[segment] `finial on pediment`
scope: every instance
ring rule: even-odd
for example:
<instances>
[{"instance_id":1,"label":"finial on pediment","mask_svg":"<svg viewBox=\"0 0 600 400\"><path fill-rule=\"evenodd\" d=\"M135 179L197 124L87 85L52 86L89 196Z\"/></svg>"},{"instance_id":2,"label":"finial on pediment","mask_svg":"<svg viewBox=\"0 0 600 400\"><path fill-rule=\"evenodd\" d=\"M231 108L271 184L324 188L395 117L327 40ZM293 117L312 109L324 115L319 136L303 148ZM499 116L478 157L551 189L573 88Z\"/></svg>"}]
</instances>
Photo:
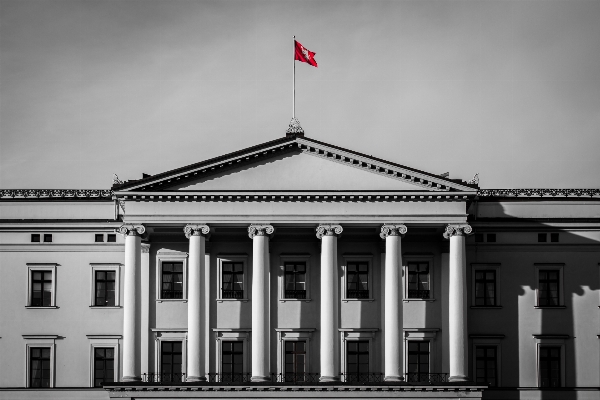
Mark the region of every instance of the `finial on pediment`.
<instances>
[{"instance_id":1,"label":"finial on pediment","mask_svg":"<svg viewBox=\"0 0 600 400\"><path fill-rule=\"evenodd\" d=\"M476 173L473 178L469 181L466 183L471 184L478 185L479 183L479 177L478 173Z\"/></svg>"},{"instance_id":2,"label":"finial on pediment","mask_svg":"<svg viewBox=\"0 0 600 400\"><path fill-rule=\"evenodd\" d=\"M286 136L304 136L304 131L300 124L299 120L296 117L292 118L289 124L289 126L286 132Z\"/></svg>"},{"instance_id":3,"label":"finial on pediment","mask_svg":"<svg viewBox=\"0 0 600 400\"><path fill-rule=\"evenodd\" d=\"M117 173L113 174L113 185L119 185L125 183L119 179L117 174L115 174Z\"/></svg>"}]
</instances>

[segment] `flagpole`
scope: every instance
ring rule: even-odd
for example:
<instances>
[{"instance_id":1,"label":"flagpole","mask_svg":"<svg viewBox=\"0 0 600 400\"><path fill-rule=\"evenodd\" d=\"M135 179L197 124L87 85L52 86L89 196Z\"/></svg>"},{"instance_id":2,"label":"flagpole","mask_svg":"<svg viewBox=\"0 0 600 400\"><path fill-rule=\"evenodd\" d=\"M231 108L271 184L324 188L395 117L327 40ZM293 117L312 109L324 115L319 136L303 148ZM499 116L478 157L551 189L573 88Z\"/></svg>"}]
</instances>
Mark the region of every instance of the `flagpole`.
<instances>
[{"instance_id":1,"label":"flagpole","mask_svg":"<svg viewBox=\"0 0 600 400\"><path fill-rule=\"evenodd\" d=\"M293 67L293 118L295 118L295 35L293 36L294 44L293 42L294 48Z\"/></svg>"}]
</instances>

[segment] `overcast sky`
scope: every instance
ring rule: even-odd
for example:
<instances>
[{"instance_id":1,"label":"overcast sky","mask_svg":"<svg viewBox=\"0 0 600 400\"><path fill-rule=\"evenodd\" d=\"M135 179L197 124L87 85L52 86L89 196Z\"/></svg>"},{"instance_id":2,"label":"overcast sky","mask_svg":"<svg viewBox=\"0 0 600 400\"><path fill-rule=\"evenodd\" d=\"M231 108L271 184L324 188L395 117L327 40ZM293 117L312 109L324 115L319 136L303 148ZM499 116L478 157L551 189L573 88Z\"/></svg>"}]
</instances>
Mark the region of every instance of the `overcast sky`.
<instances>
[{"instance_id":1,"label":"overcast sky","mask_svg":"<svg viewBox=\"0 0 600 400\"><path fill-rule=\"evenodd\" d=\"M449 171L452 178L470 179L477 172L483 188L540 187L600 187L600 1L566 1L229 1L95 0L75 1L43 0L0 1L0 188L109 188L115 172L122 179L140 179L142 172L156 174L284 136L292 111L293 36L317 55L318 69L302 63L296 65L296 114L308 137L437 174Z\"/></svg>"}]
</instances>

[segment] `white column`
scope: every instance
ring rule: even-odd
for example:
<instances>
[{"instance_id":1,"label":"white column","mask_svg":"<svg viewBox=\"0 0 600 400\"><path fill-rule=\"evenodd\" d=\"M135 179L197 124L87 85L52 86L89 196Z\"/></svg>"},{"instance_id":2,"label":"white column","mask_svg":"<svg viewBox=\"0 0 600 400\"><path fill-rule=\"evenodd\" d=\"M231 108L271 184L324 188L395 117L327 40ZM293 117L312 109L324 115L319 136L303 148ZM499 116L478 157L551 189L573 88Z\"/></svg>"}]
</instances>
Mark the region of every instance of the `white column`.
<instances>
[{"instance_id":1,"label":"white column","mask_svg":"<svg viewBox=\"0 0 600 400\"><path fill-rule=\"evenodd\" d=\"M450 376L449 380L453 382L459 382L468 381L468 353L467 310L467 293L466 270L465 236L473 231L470 225L464 224L457 225L448 225L444 233L444 237L450 239L449 271L449 340Z\"/></svg>"},{"instance_id":2,"label":"white column","mask_svg":"<svg viewBox=\"0 0 600 400\"><path fill-rule=\"evenodd\" d=\"M385 268L385 298L384 302L385 312L385 340L384 344L385 354L385 381L402 381L404 377L403 370L403 318L402 295L402 273L401 250L401 236L407 232L407 227L402 224L384 224L381 229L380 237L385 239L386 245Z\"/></svg>"},{"instance_id":3,"label":"white column","mask_svg":"<svg viewBox=\"0 0 600 400\"><path fill-rule=\"evenodd\" d=\"M252 375L251 380L254 382L264 382L270 380L270 319L269 306L270 298L269 294L270 290L269 279L269 235L273 234L274 230L273 226L269 225L257 225L253 224L248 227L249 236L253 242L252 292L252 336L251 340L252 344Z\"/></svg>"},{"instance_id":4,"label":"white column","mask_svg":"<svg viewBox=\"0 0 600 400\"><path fill-rule=\"evenodd\" d=\"M142 375L150 373L149 353L150 351L149 346L151 342L149 321L150 315L149 311L150 301L150 290L151 290L149 274L150 264L150 244L143 243L141 246L141 265L140 278L141 318L140 316L141 323L140 330L141 334L140 343L140 350L141 366L140 370Z\"/></svg>"},{"instance_id":5,"label":"white column","mask_svg":"<svg viewBox=\"0 0 600 400\"><path fill-rule=\"evenodd\" d=\"M210 229L207 225L199 224L190 224L185 226L184 231L186 236L189 240L188 271L189 278L187 295L188 299L188 329L187 352L187 382L206 381L205 360L205 322L204 310L205 312L204 295L205 253L205 237L210 233Z\"/></svg>"},{"instance_id":6,"label":"white column","mask_svg":"<svg viewBox=\"0 0 600 400\"><path fill-rule=\"evenodd\" d=\"M343 230L342 226L332 224L330 225L318 225L316 232L317 238L321 239L321 307L320 330L320 372L321 374L320 381L325 382L338 381L340 372L340 339L338 329L338 306L339 302L338 289L337 239Z\"/></svg>"},{"instance_id":7,"label":"white column","mask_svg":"<svg viewBox=\"0 0 600 400\"><path fill-rule=\"evenodd\" d=\"M141 254L141 240L140 236L146 231L144 225L124 225L119 228L119 232L125 236L125 253L123 306L124 310L123 333L123 373L122 382L140 381L141 377L140 368L141 364L140 353L140 337L139 333L140 323L140 294L138 288L140 284Z\"/></svg>"}]
</instances>

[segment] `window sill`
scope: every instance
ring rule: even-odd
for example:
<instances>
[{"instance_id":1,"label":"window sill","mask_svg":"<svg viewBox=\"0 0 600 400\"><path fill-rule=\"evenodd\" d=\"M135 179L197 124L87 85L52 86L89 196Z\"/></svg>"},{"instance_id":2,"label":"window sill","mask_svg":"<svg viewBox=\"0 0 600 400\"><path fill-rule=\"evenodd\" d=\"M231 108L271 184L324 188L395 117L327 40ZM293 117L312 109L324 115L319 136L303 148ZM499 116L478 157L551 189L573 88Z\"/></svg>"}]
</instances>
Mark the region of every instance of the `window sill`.
<instances>
[{"instance_id":1,"label":"window sill","mask_svg":"<svg viewBox=\"0 0 600 400\"><path fill-rule=\"evenodd\" d=\"M186 299L156 299L156 302L160 303L165 302L180 302L187 303L188 300Z\"/></svg>"},{"instance_id":2,"label":"window sill","mask_svg":"<svg viewBox=\"0 0 600 400\"><path fill-rule=\"evenodd\" d=\"M342 300L343 302L356 301L361 301L372 302L376 300L373 298L357 299L359 298L343 298Z\"/></svg>"},{"instance_id":3,"label":"window sill","mask_svg":"<svg viewBox=\"0 0 600 400\"><path fill-rule=\"evenodd\" d=\"M29 309L57 309L60 307L54 306L27 306L24 308Z\"/></svg>"},{"instance_id":4,"label":"window sill","mask_svg":"<svg viewBox=\"0 0 600 400\"><path fill-rule=\"evenodd\" d=\"M89 308L94 309L119 309L122 307L118 306L89 306Z\"/></svg>"},{"instance_id":5,"label":"window sill","mask_svg":"<svg viewBox=\"0 0 600 400\"><path fill-rule=\"evenodd\" d=\"M221 302L228 302L232 301L237 302L248 302L248 299L244 298L245 299L223 299L219 298L215 300L220 303Z\"/></svg>"},{"instance_id":6,"label":"window sill","mask_svg":"<svg viewBox=\"0 0 600 400\"><path fill-rule=\"evenodd\" d=\"M474 309L501 309L504 307L500 306L472 306L469 308Z\"/></svg>"},{"instance_id":7,"label":"window sill","mask_svg":"<svg viewBox=\"0 0 600 400\"><path fill-rule=\"evenodd\" d=\"M563 305L564 306L536 306L533 308L538 309L566 309L567 307Z\"/></svg>"},{"instance_id":8,"label":"window sill","mask_svg":"<svg viewBox=\"0 0 600 400\"><path fill-rule=\"evenodd\" d=\"M418 301L422 301L433 302L436 300L432 298L427 299L409 298L405 298L404 297L403 302Z\"/></svg>"},{"instance_id":9,"label":"window sill","mask_svg":"<svg viewBox=\"0 0 600 400\"><path fill-rule=\"evenodd\" d=\"M309 298L305 299L286 298L280 298L279 301L280 302L284 303L288 301L294 301L292 302L298 301L309 302L313 300Z\"/></svg>"}]
</instances>

